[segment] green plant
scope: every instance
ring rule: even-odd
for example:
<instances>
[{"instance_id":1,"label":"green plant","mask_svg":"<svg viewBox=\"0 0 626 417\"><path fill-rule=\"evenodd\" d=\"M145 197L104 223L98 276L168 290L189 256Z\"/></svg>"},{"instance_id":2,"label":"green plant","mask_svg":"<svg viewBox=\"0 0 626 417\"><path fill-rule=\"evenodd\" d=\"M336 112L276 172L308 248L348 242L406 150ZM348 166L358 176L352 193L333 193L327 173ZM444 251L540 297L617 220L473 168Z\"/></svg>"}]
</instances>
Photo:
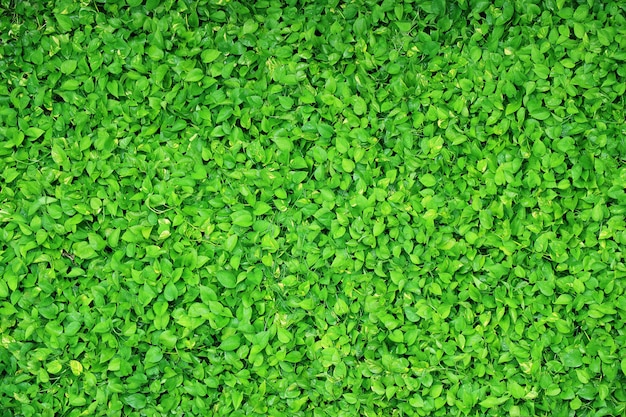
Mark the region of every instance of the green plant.
<instances>
[{"instance_id":1,"label":"green plant","mask_svg":"<svg viewBox=\"0 0 626 417\"><path fill-rule=\"evenodd\" d=\"M626 20L621 2L507 1L285 1L0 1L0 416L226 415L231 416L621 415L626 403L625 268L622 249L626 241L625 94Z\"/></svg>"}]
</instances>

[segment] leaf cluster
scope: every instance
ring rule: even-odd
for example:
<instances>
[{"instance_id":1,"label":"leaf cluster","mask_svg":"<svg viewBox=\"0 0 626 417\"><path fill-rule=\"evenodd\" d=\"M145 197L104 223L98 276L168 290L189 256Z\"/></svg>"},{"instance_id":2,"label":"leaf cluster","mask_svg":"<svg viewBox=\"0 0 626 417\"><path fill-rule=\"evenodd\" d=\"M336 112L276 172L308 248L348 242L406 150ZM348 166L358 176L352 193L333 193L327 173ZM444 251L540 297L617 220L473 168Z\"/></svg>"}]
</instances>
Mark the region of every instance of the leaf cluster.
<instances>
[{"instance_id":1,"label":"leaf cluster","mask_svg":"<svg viewBox=\"0 0 626 417\"><path fill-rule=\"evenodd\" d=\"M243 416L620 415L626 403L626 268L622 249L626 243L626 140L625 109L626 11L619 2L437 0L333 1L34 1L0 3L0 415L46 416L207 415Z\"/></svg>"}]
</instances>

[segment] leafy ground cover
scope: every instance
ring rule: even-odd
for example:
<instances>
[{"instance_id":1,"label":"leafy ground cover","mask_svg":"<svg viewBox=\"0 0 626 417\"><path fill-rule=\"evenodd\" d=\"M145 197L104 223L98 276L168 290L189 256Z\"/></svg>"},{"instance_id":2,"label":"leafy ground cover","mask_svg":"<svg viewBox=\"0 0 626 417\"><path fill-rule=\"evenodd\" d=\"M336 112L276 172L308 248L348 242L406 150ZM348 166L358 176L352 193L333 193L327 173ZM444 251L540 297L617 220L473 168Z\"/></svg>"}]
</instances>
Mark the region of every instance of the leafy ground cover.
<instances>
[{"instance_id":1,"label":"leafy ground cover","mask_svg":"<svg viewBox=\"0 0 626 417\"><path fill-rule=\"evenodd\" d=\"M626 159L626 10L622 1L432 0L339 1L0 1L0 416L426 416L430 415L589 416L623 415L626 403L626 267L624 263Z\"/></svg>"}]
</instances>

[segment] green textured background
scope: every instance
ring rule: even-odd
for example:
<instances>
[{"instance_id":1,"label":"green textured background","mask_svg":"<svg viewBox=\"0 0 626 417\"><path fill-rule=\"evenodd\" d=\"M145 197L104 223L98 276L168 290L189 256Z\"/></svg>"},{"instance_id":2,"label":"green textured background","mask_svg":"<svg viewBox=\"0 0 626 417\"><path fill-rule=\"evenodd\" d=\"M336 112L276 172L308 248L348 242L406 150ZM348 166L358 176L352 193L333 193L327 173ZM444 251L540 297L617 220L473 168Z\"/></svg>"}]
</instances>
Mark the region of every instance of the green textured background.
<instances>
[{"instance_id":1,"label":"green textured background","mask_svg":"<svg viewBox=\"0 0 626 417\"><path fill-rule=\"evenodd\" d=\"M623 416L626 403L626 267L624 263L626 188L626 7L622 1L297 1L0 1L0 417L17 416L595 416Z\"/></svg>"}]
</instances>

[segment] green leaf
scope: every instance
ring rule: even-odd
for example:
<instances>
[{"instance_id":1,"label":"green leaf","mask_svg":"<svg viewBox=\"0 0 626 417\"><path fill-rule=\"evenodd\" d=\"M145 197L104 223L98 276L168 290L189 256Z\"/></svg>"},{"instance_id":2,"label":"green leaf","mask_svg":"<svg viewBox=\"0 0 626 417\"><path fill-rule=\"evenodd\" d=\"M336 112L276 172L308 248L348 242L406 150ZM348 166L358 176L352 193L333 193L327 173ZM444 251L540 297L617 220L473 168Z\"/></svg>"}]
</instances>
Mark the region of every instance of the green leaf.
<instances>
[{"instance_id":1,"label":"green leaf","mask_svg":"<svg viewBox=\"0 0 626 417\"><path fill-rule=\"evenodd\" d=\"M44 59L42 51L39 49L35 49L31 52L30 57L30 61L36 65L42 65Z\"/></svg>"},{"instance_id":2,"label":"green leaf","mask_svg":"<svg viewBox=\"0 0 626 417\"><path fill-rule=\"evenodd\" d=\"M198 68L195 68L190 71L189 71L185 77L185 81L188 82L197 82L203 79L205 74L204 74L203 70L202 70Z\"/></svg>"},{"instance_id":3,"label":"green leaf","mask_svg":"<svg viewBox=\"0 0 626 417\"><path fill-rule=\"evenodd\" d=\"M215 61L221 55L220 51L219 51L215 49L207 49L202 52L201 57L203 63L207 64Z\"/></svg>"},{"instance_id":4,"label":"green leaf","mask_svg":"<svg viewBox=\"0 0 626 417\"><path fill-rule=\"evenodd\" d=\"M55 14L55 17L57 21L60 31L64 33L67 32L71 31L73 26L72 21L70 17L62 14Z\"/></svg>"},{"instance_id":5,"label":"green leaf","mask_svg":"<svg viewBox=\"0 0 626 417\"><path fill-rule=\"evenodd\" d=\"M522 398L526 395L526 391L521 385L514 381L508 381L510 382L506 385L508 390L514 398L518 399Z\"/></svg>"},{"instance_id":6,"label":"green leaf","mask_svg":"<svg viewBox=\"0 0 626 417\"><path fill-rule=\"evenodd\" d=\"M39 138L41 135L45 133L45 131L44 130L37 127L29 127L24 133L26 134L25 135L35 139Z\"/></svg>"},{"instance_id":7,"label":"green leaf","mask_svg":"<svg viewBox=\"0 0 626 417\"><path fill-rule=\"evenodd\" d=\"M350 149L350 145L347 138L340 136L336 138L336 148L339 153L344 154Z\"/></svg>"},{"instance_id":8,"label":"green leaf","mask_svg":"<svg viewBox=\"0 0 626 417\"><path fill-rule=\"evenodd\" d=\"M160 343L165 347L171 349L175 347L178 339L176 335L170 330L164 330L159 336L159 343Z\"/></svg>"},{"instance_id":9,"label":"green leaf","mask_svg":"<svg viewBox=\"0 0 626 417\"><path fill-rule=\"evenodd\" d=\"M232 252L235 248L237 244L238 240L238 235L230 235L225 241L224 245L224 249L229 252Z\"/></svg>"},{"instance_id":10,"label":"green leaf","mask_svg":"<svg viewBox=\"0 0 626 417\"><path fill-rule=\"evenodd\" d=\"M264 202L261 201L257 202L254 208L253 213L255 216L259 216L269 212L272 210L271 206Z\"/></svg>"},{"instance_id":11,"label":"green leaf","mask_svg":"<svg viewBox=\"0 0 626 417\"><path fill-rule=\"evenodd\" d=\"M291 333L287 330L283 328L278 328L277 331L277 337L280 342L284 344L285 344L289 343L292 339L292 337Z\"/></svg>"},{"instance_id":12,"label":"green leaf","mask_svg":"<svg viewBox=\"0 0 626 417\"><path fill-rule=\"evenodd\" d=\"M47 364L46 369L48 373L52 374L56 374L60 372L63 368L63 367L62 363L58 360L54 360Z\"/></svg>"},{"instance_id":13,"label":"green leaf","mask_svg":"<svg viewBox=\"0 0 626 417\"><path fill-rule=\"evenodd\" d=\"M63 165L67 162L68 162L66 153L65 152L61 146L57 145L53 145L51 150L51 154L54 161L56 163L59 165Z\"/></svg>"},{"instance_id":14,"label":"green leaf","mask_svg":"<svg viewBox=\"0 0 626 417\"><path fill-rule=\"evenodd\" d=\"M62 63L60 68L62 73L68 75L74 72L77 66L77 61L75 60L69 59L71 60L67 60Z\"/></svg>"},{"instance_id":15,"label":"green leaf","mask_svg":"<svg viewBox=\"0 0 626 417\"><path fill-rule=\"evenodd\" d=\"M133 393L135 394L131 394L124 397L124 402L130 406L135 409L143 409L146 407L147 403L147 399L145 395L140 393Z\"/></svg>"},{"instance_id":16,"label":"green leaf","mask_svg":"<svg viewBox=\"0 0 626 417\"><path fill-rule=\"evenodd\" d=\"M145 357L145 361L148 363L157 363L161 361L163 357L163 354L160 348L156 346L151 346L146 353Z\"/></svg>"},{"instance_id":17,"label":"green leaf","mask_svg":"<svg viewBox=\"0 0 626 417\"><path fill-rule=\"evenodd\" d=\"M164 296L167 301L173 301L178 297L179 293L178 289L175 283L170 281L166 285L164 289Z\"/></svg>"},{"instance_id":18,"label":"green leaf","mask_svg":"<svg viewBox=\"0 0 626 417\"><path fill-rule=\"evenodd\" d=\"M362 97L359 96L355 96L354 99L353 109L355 114L360 116L361 115L365 114L367 110L367 105L365 101Z\"/></svg>"},{"instance_id":19,"label":"green leaf","mask_svg":"<svg viewBox=\"0 0 626 417\"><path fill-rule=\"evenodd\" d=\"M508 400L509 396L499 397L490 396L485 399L479 403L481 407L488 408L493 408L501 405Z\"/></svg>"},{"instance_id":20,"label":"green leaf","mask_svg":"<svg viewBox=\"0 0 626 417\"><path fill-rule=\"evenodd\" d=\"M283 152L288 153L293 149L293 144L291 140L289 138L285 137L273 137L272 140L276 145L279 150Z\"/></svg>"},{"instance_id":21,"label":"green leaf","mask_svg":"<svg viewBox=\"0 0 626 417\"><path fill-rule=\"evenodd\" d=\"M231 218L234 224L241 227L248 227L252 226L253 222L253 217L251 213L246 210L240 210L231 214Z\"/></svg>"},{"instance_id":22,"label":"green leaf","mask_svg":"<svg viewBox=\"0 0 626 417\"><path fill-rule=\"evenodd\" d=\"M437 181L437 180L434 175L433 175L429 173L419 176L419 180L424 186L428 187L432 187L436 185Z\"/></svg>"},{"instance_id":23,"label":"green leaf","mask_svg":"<svg viewBox=\"0 0 626 417\"><path fill-rule=\"evenodd\" d=\"M531 117L541 121L548 119L551 115L551 112L547 109L538 101L532 101L534 102L529 102L528 107L528 111Z\"/></svg>"},{"instance_id":24,"label":"green leaf","mask_svg":"<svg viewBox=\"0 0 626 417\"><path fill-rule=\"evenodd\" d=\"M78 80L72 79L68 79L70 80L65 80L61 85L61 90L70 91L74 91L78 89L80 84Z\"/></svg>"},{"instance_id":25,"label":"green leaf","mask_svg":"<svg viewBox=\"0 0 626 417\"><path fill-rule=\"evenodd\" d=\"M241 345L241 339L239 335L231 335L233 336L226 337L219 346L219 350L220 349L227 352L235 350Z\"/></svg>"},{"instance_id":26,"label":"green leaf","mask_svg":"<svg viewBox=\"0 0 626 417\"><path fill-rule=\"evenodd\" d=\"M350 173L354 171L355 167L355 162L350 159L345 158L343 159L342 160L342 168L344 172Z\"/></svg>"},{"instance_id":27,"label":"green leaf","mask_svg":"<svg viewBox=\"0 0 626 417\"><path fill-rule=\"evenodd\" d=\"M83 366L79 361L75 360L70 360L69 362L70 368L72 372L75 376L80 376L84 370Z\"/></svg>"},{"instance_id":28,"label":"green leaf","mask_svg":"<svg viewBox=\"0 0 626 417\"><path fill-rule=\"evenodd\" d=\"M220 284L226 288L230 289L235 288L237 284L237 280L235 274L231 271L225 270L221 270L216 273L216 276Z\"/></svg>"},{"instance_id":29,"label":"green leaf","mask_svg":"<svg viewBox=\"0 0 626 417\"><path fill-rule=\"evenodd\" d=\"M251 19L249 19L244 22L243 29L243 35L255 33L257 30L259 26L257 22Z\"/></svg>"},{"instance_id":30,"label":"green leaf","mask_svg":"<svg viewBox=\"0 0 626 417\"><path fill-rule=\"evenodd\" d=\"M325 123L318 123L317 128L319 133L322 138L330 138L334 135L334 131L333 127Z\"/></svg>"},{"instance_id":31,"label":"green leaf","mask_svg":"<svg viewBox=\"0 0 626 417\"><path fill-rule=\"evenodd\" d=\"M150 45L147 50L148 55L150 59L154 61L158 61L162 59L165 55L163 50L160 48L154 45Z\"/></svg>"},{"instance_id":32,"label":"green leaf","mask_svg":"<svg viewBox=\"0 0 626 417\"><path fill-rule=\"evenodd\" d=\"M302 360L303 356L299 351L291 351L286 355L285 360L285 361L293 363L298 363Z\"/></svg>"},{"instance_id":33,"label":"green leaf","mask_svg":"<svg viewBox=\"0 0 626 417\"><path fill-rule=\"evenodd\" d=\"M235 410L239 409L243 400L243 392L238 390L234 390L232 393L232 403Z\"/></svg>"},{"instance_id":34,"label":"green leaf","mask_svg":"<svg viewBox=\"0 0 626 417\"><path fill-rule=\"evenodd\" d=\"M367 25L366 21L364 17L360 17L358 18L357 18L353 25L353 29L354 33L358 36L364 36L367 30Z\"/></svg>"},{"instance_id":35,"label":"green leaf","mask_svg":"<svg viewBox=\"0 0 626 417\"><path fill-rule=\"evenodd\" d=\"M583 364L581 352L575 348L568 348L562 355L562 360L564 365L568 367L579 367Z\"/></svg>"}]
</instances>

